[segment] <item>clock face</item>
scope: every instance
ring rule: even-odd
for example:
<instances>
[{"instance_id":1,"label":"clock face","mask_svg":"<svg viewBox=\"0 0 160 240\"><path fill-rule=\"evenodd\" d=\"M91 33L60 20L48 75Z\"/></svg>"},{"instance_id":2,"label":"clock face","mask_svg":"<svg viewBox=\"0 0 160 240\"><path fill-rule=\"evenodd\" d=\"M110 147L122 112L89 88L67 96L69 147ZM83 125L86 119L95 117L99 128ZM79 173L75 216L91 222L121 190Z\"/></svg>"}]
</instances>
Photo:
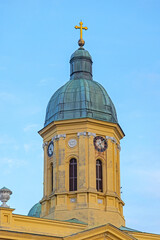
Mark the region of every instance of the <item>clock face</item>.
<instances>
[{"instance_id":1,"label":"clock face","mask_svg":"<svg viewBox=\"0 0 160 240\"><path fill-rule=\"evenodd\" d=\"M49 157L51 157L53 154L53 147L54 149L53 141L51 141L48 146L47 152Z\"/></svg>"},{"instance_id":2,"label":"clock face","mask_svg":"<svg viewBox=\"0 0 160 240\"><path fill-rule=\"evenodd\" d=\"M104 152L107 148L107 142L104 138L100 136L96 136L93 141L94 141L94 145L96 150L100 152Z\"/></svg>"}]
</instances>

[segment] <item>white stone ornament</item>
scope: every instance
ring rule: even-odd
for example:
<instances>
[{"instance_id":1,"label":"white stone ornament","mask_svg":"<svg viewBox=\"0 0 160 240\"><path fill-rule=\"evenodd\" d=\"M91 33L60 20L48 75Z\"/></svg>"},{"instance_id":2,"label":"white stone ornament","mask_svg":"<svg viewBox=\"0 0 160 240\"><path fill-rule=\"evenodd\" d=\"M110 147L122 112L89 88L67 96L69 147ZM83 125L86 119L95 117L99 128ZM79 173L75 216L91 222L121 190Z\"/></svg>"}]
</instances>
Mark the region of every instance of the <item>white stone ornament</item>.
<instances>
[{"instance_id":1,"label":"white stone ornament","mask_svg":"<svg viewBox=\"0 0 160 240\"><path fill-rule=\"evenodd\" d=\"M89 138L91 136L95 137L97 135L95 133L89 132L88 133Z\"/></svg>"},{"instance_id":2,"label":"white stone ornament","mask_svg":"<svg viewBox=\"0 0 160 240\"><path fill-rule=\"evenodd\" d=\"M77 145L77 140L75 139L70 139L68 142L69 147L73 148L74 147Z\"/></svg>"},{"instance_id":3,"label":"white stone ornament","mask_svg":"<svg viewBox=\"0 0 160 240\"><path fill-rule=\"evenodd\" d=\"M103 202L103 200L102 199L98 199L98 204L102 204Z\"/></svg>"},{"instance_id":4,"label":"white stone ornament","mask_svg":"<svg viewBox=\"0 0 160 240\"><path fill-rule=\"evenodd\" d=\"M86 136L87 133L85 132L78 132L77 135L78 137L82 136Z\"/></svg>"},{"instance_id":5,"label":"white stone ornament","mask_svg":"<svg viewBox=\"0 0 160 240\"><path fill-rule=\"evenodd\" d=\"M77 202L76 201L76 198L70 198L70 202L73 203Z\"/></svg>"},{"instance_id":6,"label":"white stone ornament","mask_svg":"<svg viewBox=\"0 0 160 240\"><path fill-rule=\"evenodd\" d=\"M42 146L43 148L44 151L44 147L47 146L48 146L48 142L44 142Z\"/></svg>"},{"instance_id":7,"label":"white stone ornament","mask_svg":"<svg viewBox=\"0 0 160 240\"><path fill-rule=\"evenodd\" d=\"M117 142L115 138L114 137L106 136L106 139L109 140L109 139L114 143L116 144Z\"/></svg>"},{"instance_id":8,"label":"white stone ornament","mask_svg":"<svg viewBox=\"0 0 160 240\"><path fill-rule=\"evenodd\" d=\"M121 147L118 143L117 145L117 149L120 151L121 151Z\"/></svg>"},{"instance_id":9,"label":"white stone ornament","mask_svg":"<svg viewBox=\"0 0 160 240\"><path fill-rule=\"evenodd\" d=\"M57 140L59 140L61 138L65 139L66 138L66 134L58 134L60 135L55 135L52 139L52 141Z\"/></svg>"},{"instance_id":10,"label":"white stone ornament","mask_svg":"<svg viewBox=\"0 0 160 240\"><path fill-rule=\"evenodd\" d=\"M1 189L0 190L0 200L2 203L2 205L0 207L4 207L9 208L9 207L6 203L10 198L11 193L12 195L12 191L11 190L4 187Z\"/></svg>"}]
</instances>

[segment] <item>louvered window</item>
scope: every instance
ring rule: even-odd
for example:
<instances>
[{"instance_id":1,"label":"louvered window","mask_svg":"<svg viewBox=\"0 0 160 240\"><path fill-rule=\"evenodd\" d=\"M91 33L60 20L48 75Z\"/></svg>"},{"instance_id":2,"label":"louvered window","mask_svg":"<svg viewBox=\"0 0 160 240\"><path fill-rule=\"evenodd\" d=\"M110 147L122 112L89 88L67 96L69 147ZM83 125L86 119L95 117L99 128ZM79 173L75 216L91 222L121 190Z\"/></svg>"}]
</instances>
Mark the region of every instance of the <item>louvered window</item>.
<instances>
[{"instance_id":1,"label":"louvered window","mask_svg":"<svg viewBox=\"0 0 160 240\"><path fill-rule=\"evenodd\" d=\"M103 191L103 187L102 174L102 162L100 160L96 160L96 187L97 191L102 192Z\"/></svg>"},{"instance_id":2,"label":"louvered window","mask_svg":"<svg viewBox=\"0 0 160 240\"><path fill-rule=\"evenodd\" d=\"M77 189L77 160L74 158L70 160L69 169L69 191L76 191Z\"/></svg>"}]
</instances>

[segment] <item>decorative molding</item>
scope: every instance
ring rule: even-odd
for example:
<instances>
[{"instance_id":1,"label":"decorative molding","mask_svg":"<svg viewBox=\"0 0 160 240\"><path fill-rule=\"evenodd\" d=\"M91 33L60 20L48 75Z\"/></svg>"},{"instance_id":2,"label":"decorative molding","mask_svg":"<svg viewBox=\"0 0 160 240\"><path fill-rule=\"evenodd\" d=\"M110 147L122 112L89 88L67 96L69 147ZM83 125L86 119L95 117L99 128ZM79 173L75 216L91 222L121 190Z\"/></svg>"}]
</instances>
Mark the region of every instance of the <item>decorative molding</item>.
<instances>
[{"instance_id":1,"label":"decorative molding","mask_svg":"<svg viewBox=\"0 0 160 240\"><path fill-rule=\"evenodd\" d=\"M98 204L102 204L103 202L103 200L102 199L98 199Z\"/></svg>"},{"instance_id":2,"label":"decorative molding","mask_svg":"<svg viewBox=\"0 0 160 240\"><path fill-rule=\"evenodd\" d=\"M88 134L85 132L78 132L77 134L78 138L80 136L86 136Z\"/></svg>"},{"instance_id":3,"label":"decorative molding","mask_svg":"<svg viewBox=\"0 0 160 240\"><path fill-rule=\"evenodd\" d=\"M4 187L0 189L0 201L2 202L2 206L1 204L0 207L9 208L9 207L6 203L10 198L11 193L12 195L12 191L11 190Z\"/></svg>"},{"instance_id":4,"label":"decorative molding","mask_svg":"<svg viewBox=\"0 0 160 240\"><path fill-rule=\"evenodd\" d=\"M70 139L68 142L69 147L73 148L74 147L77 145L77 140L75 139Z\"/></svg>"},{"instance_id":5,"label":"decorative molding","mask_svg":"<svg viewBox=\"0 0 160 240\"><path fill-rule=\"evenodd\" d=\"M66 138L66 134L58 134L60 135L55 135L52 139L52 141L57 140L59 140L61 138L65 139Z\"/></svg>"},{"instance_id":6,"label":"decorative molding","mask_svg":"<svg viewBox=\"0 0 160 240\"><path fill-rule=\"evenodd\" d=\"M121 151L121 147L118 143L117 145L117 149L120 151Z\"/></svg>"},{"instance_id":7,"label":"decorative molding","mask_svg":"<svg viewBox=\"0 0 160 240\"><path fill-rule=\"evenodd\" d=\"M109 139L111 138L108 136L106 136L107 141Z\"/></svg>"},{"instance_id":8,"label":"decorative molding","mask_svg":"<svg viewBox=\"0 0 160 240\"><path fill-rule=\"evenodd\" d=\"M109 140L109 139L114 143L115 143L116 145L117 141L114 137L106 136L106 139Z\"/></svg>"},{"instance_id":9,"label":"decorative molding","mask_svg":"<svg viewBox=\"0 0 160 240\"><path fill-rule=\"evenodd\" d=\"M91 136L95 137L97 135L95 133L89 132L88 133L89 138Z\"/></svg>"},{"instance_id":10,"label":"decorative molding","mask_svg":"<svg viewBox=\"0 0 160 240\"><path fill-rule=\"evenodd\" d=\"M111 137L111 141L116 144L117 142L115 138L113 137Z\"/></svg>"},{"instance_id":11,"label":"decorative molding","mask_svg":"<svg viewBox=\"0 0 160 240\"><path fill-rule=\"evenodd\" d=\"M73 203L77 202L76 201L76 198L70 198L70 202Z\"/></svg>"},{"instance_id":12,"label":"decorative molding","mask_svg":"<svg viewBox=\"0 0 160 240\"><path fill-rule=\"evenodd\" d=\"M103 237L104 235L104 240L107 240L108 238L108 233L104 233Z\"/></svg>"},{"instance_id":13,"label":"decorative molding","mask_svg":"<svg viewBox=\"0 0 160 240\"><path fill-rule=\"evenodd\" d=\"M48 146L48 142L45 142L42 144L43 150L45 146Z\"/></svg>"},{"instance_id":14,"label":"decorative molding","mask_svg":"<svg viewBox=\"0 0 160 240\"><path fill-rule=\"evenodd\" d=\"M65 139L66 138L66 134L60 134L59 136L58 134L58 138L62 138Z\"/></svg>"}]
</instances>

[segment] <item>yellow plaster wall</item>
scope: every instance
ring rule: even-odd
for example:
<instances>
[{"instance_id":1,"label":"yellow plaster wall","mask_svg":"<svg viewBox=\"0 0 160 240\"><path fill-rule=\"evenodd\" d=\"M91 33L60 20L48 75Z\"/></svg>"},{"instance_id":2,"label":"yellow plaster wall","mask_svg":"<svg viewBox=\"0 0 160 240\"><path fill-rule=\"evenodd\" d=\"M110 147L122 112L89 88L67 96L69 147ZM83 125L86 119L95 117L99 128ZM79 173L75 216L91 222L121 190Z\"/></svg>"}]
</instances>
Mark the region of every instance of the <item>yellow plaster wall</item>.
<instances>
[{"instance_id":1,"label":"yellow plaster wall","mask_svg":"<svg viewBox=\"0 0 160 240\"><path fill-rule=\"evenodd\" d=\"M139 240L160 240L160 235L158 234L145 233L141 232L129 232L125 231L125 232Z\"/></svg>"},{"instance_id":2,"label":"yellow plaster wall","mask_svg":"<svg viewBox=\"0 0 160 240\"><path fill-rule=\"evenodd\" d=\"M117 226L125 225L123 214L123 202L120 195L120 146L119 148L120 140L124 135L119 125L102 121L90 119L75 119L73 120L58 121L50 124L39 132L43 139L44 151L44 195L41 201L42 207L42 212L41 217L53 219L59 219L63 220L67 219L76 218L92 226L99 225L109 222ZM71 158L77 158L77 191L71 192L69 190L69 162ZM101 160L103 168L103 192L97 192L96 187L96 162L97 158ZM98 152L95 148L93 143L94 135L101 136L105 138L108 137L106 140L108 144L107 150L103 152ZM47 156L47 150L49 142L51 141L54 136L54 150L52 158ZM74 148L69 147L68 142L71 138L77 140L77 144ZM51 163L53 163L53 193L51 190Z\"/></svg>"},{"instance_id":3,"label":"yellow plaster wall","mask_svg":"<svg viewBox=\"0 0 160 240\"><path fill-rule=\"evenodd\" d=\"M83 230L86 228L86 225L73 223L66 222L53 220L38 218L31 217L13 214L12 211L15 209L5 208L1 208L0 206L0 230L14 232L20 233L18 232L25 233L42 235L55 236L59 236L63 237L64 236L73 234Z\"/></svg>"},{"instance_id":4,"label":"yellow plaster wall","mask_svg":"<svg viewBox=\"0 0 160 240\"><path fill-rule=\"evenodd\" d=\"M83 224L70 223L68 222L52 220L41 218L37 218L19 215L14 214L12 213L14 209L0 207L0 240L32 240L54 240L58 239L65 240L73 240L71 239L78 240L99 240L103 239L118 240L131 240L135 239L142 240L160 240L160 235L156 234L152 234L139 232L132 232L122 231L116 227L110 224L106 224L102 226L94 228L87 229L87 226Z\"/></svg>"}]
</instances>

